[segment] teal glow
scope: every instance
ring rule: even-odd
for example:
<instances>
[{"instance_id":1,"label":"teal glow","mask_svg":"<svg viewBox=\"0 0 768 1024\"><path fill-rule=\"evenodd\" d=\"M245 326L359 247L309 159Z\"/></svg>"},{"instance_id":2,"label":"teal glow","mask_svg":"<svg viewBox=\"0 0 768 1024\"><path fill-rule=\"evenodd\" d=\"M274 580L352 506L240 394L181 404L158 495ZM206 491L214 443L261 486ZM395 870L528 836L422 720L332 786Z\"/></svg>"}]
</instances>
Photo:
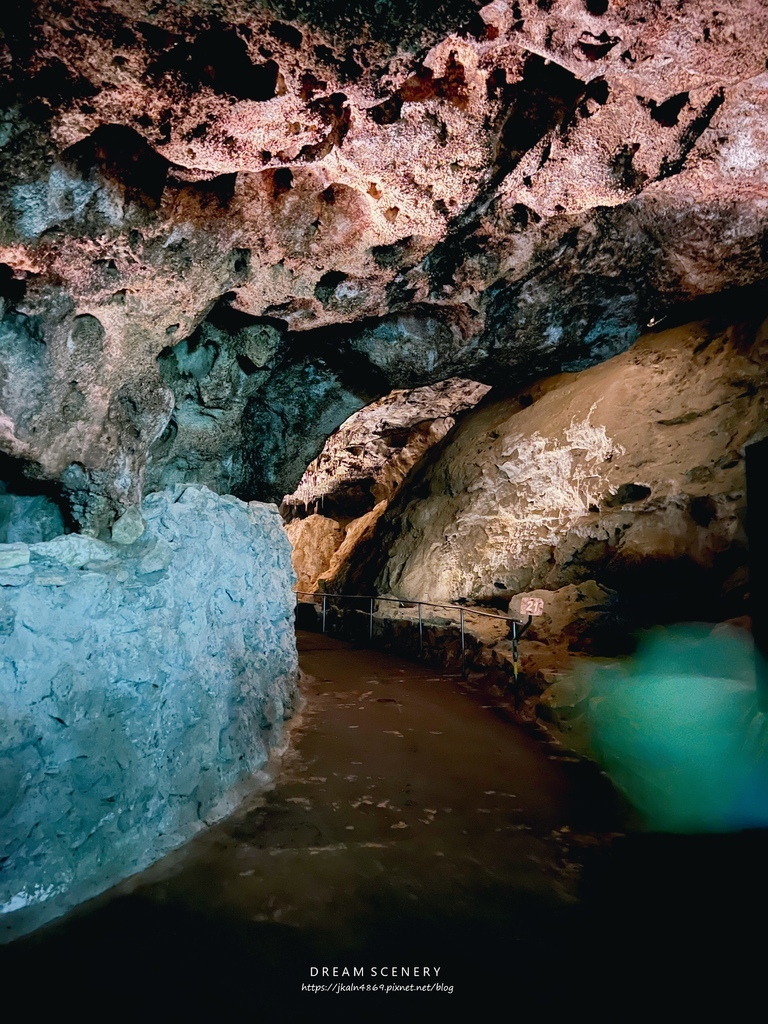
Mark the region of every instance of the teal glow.
<instances>
[{"instance_id":1,"label":"teal glow","mask_svg":"<svg viewBox=\"0 0 768 1024\"><path fill-rule=\"evenodd\" d=\"M618 661L593 664L579 672L578 688L589 693L583 705L592 751L612 779L641 814L649 829L678 832L717 832L768 826L768 717L757 710L754 657L751 638L745 631L728 627L685 625L653 631L645 636L635 656Z\"/></svg>"}]
</instances>

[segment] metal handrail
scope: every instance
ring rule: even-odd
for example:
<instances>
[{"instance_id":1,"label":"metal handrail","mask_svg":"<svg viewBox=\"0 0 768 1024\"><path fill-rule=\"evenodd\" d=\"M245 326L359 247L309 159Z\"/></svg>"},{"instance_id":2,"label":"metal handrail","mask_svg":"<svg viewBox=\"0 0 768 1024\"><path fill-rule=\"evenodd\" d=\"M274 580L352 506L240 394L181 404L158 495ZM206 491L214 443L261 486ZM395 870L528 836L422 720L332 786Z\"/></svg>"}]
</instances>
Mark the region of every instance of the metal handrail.
<instances>
[{"instance_id":1,"label":"metal handrail","mask_svg":"<svg viewBox=\"0 0 768 1024\"><path fill-rule=\"evenodd\" d=\"M373 639L373 624L374 606L376 602L385 602L397 604L401 606L418 606L419 640L419 649L423 651L423 623L422 608L427 607L451 610L459 613L462 665L462 674L465 673L466 658L465 627L465 614L473 615L505 621L512 626L513 663L513 672L516 681L519 671L518 642L533 621L531 615L525 624L514 617L487 612L458 605L380 596L344 594L329 592L307 592L298 590L294 592L299 596L315 598L322 597L322 633L326 631L327 598L332 598L344 600L370 600L369 617L369 639ZM520 624L522 629L518 631Z\"/></svg>"}]
</instances>

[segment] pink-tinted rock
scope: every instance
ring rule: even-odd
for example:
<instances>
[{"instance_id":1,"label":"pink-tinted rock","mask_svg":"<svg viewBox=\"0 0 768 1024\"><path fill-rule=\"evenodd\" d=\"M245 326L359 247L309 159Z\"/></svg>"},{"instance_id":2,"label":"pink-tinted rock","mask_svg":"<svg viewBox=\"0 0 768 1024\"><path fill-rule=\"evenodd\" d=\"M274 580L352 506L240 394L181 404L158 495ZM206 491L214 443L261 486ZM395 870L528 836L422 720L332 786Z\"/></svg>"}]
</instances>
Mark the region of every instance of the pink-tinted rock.
<instances>
[{"instance_id":1,"label":"pink-tinted rock","mask_svg":"<svg viewBox=\"0 0 768 1024\"><path fill-rule=\"evenodd\" d=\"M445 0L421 14L398 2L373 19L367 5L353 2L340 19L320 5L199 1L160 7L145 0L35 0L28 20L8 9L0 52L0 89L6 98L0 190L0 285L5 309L0 332L0 445L33 475L62 481L80 526L98 533L141 496L150 459L149 487L191 478L250 497L282 497L344 417L394 388L415 387L458 375L515 386L536 375L589 365L628 347L650 321L662 319L676 304L764 280L766 53L768 14L757 0L726 10L714 3L629 0L601 11L579 0L549 4ZM198 375L191 390L163 374L170 346L210 346L217 330L216 355L232 374L230 394ZM276 346L262 365L243 351L242 319L276 332Z\"/></svg>"}]
</instances>

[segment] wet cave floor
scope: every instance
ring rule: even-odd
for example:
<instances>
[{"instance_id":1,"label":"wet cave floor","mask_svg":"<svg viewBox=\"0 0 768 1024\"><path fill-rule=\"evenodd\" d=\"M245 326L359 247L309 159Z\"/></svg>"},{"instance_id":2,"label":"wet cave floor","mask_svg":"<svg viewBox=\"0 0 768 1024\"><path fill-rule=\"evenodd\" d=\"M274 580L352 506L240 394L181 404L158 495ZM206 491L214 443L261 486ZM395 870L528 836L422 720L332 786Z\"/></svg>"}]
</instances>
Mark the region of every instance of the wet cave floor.
<instances>
[{"instance_id":1,"label":"wet cave floor","mask_svg":"<svg viewBox=\"0 0 768 1024\"><path fill-rule=\"evenodd\" d=\"M334 1001L325 1011L344 1021L382 1010L409 1020L444 1007L481 1012L501 997L511 1011L536 1010L548 1016L578 1010L617 1019L645 1002L662 1010L673 1002L688 1006L715 988L732 996L732 1011L765 972L767 943L762 938L768 904L762 879L768 865L766 835L663 837L624 830L622 805L601 773L525 732L505 712L454 676L317 634L299 633L306 702L273 787L163 861L23 941L0 951L0 975L6 995L22 992L27 1010L73 1010L84 1020L140 1016L140 1020L255 1019L265 1012L320 1010L317 999ZM431 992L385 988L439 983ZM334 986L365 985L363 992Z\"/></svg>"}]
</instances>

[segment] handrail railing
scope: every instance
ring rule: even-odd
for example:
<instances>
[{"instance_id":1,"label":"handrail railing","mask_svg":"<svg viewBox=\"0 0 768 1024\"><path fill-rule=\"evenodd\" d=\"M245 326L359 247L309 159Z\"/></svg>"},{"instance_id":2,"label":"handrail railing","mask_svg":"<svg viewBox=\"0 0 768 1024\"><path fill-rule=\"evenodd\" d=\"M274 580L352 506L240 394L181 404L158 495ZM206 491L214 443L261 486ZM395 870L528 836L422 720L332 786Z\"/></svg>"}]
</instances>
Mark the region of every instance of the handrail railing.
<instances>
[{"instance_id":1,"label":"handrail railing","mask_svg":"<svg viewBox=\"0 0 768 1024\"><path fill-rule=\"evenodd\" d=\"M519 673L518 641L531 624L532 616L524 623L512 616L493 613L453 604L404 599L393 597L364 595L342 594L330 592L309 592L296 590L297 596L316 598L322 598L322 632L326 633L327 599L352 600L366 600L370 602L369 613L369 639L373 639L373 625L374 607L377 602L393 603L403 607L418 606L419 650L423 651L423 621L422 608L427 607L450 610L459 613L462 674L465 674L466 658L465 615L473 615L507 622L512 631L513 661L513 673L516 681ZM518 631L519 626L523 627Z\"/></svg>"}]
</instances>

